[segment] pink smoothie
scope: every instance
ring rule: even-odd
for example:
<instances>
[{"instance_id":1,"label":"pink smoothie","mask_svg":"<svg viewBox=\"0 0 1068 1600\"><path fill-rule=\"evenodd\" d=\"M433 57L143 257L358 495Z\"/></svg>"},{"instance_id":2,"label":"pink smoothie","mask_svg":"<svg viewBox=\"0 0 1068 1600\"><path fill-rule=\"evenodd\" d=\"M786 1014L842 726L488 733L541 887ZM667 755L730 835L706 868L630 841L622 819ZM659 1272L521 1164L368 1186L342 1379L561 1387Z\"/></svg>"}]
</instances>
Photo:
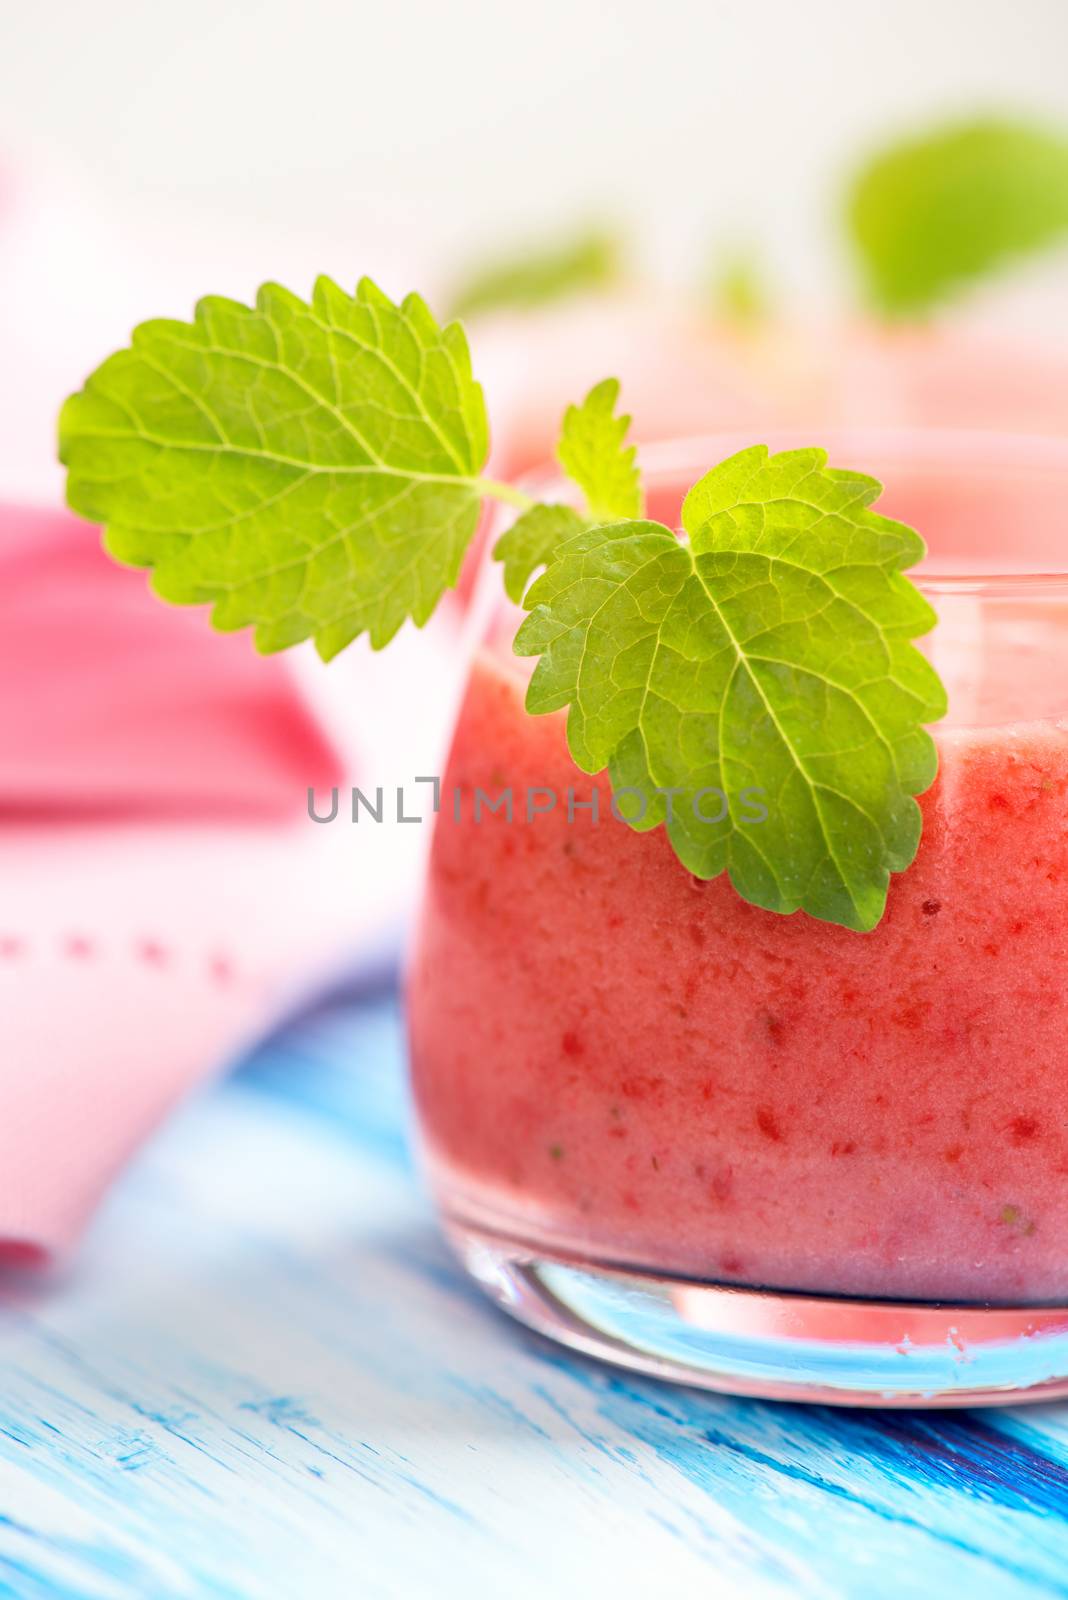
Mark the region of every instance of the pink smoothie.
<instances>
[{"instance_id":1,"label":"pink smoothie","mask_svg":"<svg viewBox=\"0 0 1068 1600\"><path fill-rule=\"evenodd\" d=\"M509 656L510 618L475 662L448 766L410 984L410 1026L416 1099L432 1178L450 1215L551 1251L727 1282L873 1295L1015 1301L1068 1300L1068 714L1068 591L1042 601L1015 593L982 604L970 595L933 597L942 618L933 647L956 707L938 737L941 775L923 800L924 834L916 864L893 880L885 920L867 936L746 905L723 879L700 884L677 861L662 830L638 835L609 815L609 784L576 771L566 749L563 715L532 719L524 710L525 668ZM476 787L493 794L512 788L515 811L473 816ZM526 819L525 792L548 787L561 797L555 810ZM599 786L601 819L565 812L568 786L584 801ZM953 520L936 495L928 511Z\"/></svg>"}]
</instances>

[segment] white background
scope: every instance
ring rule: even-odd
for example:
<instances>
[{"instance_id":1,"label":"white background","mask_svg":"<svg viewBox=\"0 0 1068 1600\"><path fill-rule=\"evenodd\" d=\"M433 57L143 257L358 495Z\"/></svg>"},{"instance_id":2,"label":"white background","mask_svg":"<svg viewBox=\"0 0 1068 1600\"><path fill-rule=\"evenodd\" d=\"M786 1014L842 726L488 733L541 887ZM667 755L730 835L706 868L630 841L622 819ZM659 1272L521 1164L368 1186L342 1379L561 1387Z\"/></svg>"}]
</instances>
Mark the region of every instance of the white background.
<instances>
[{"instance_id":1,"label":"white background","mask_svg":"<svg viewBox=\"0 0 1068 1600\"><path fill-rule=\"evenodd\" d=\"M209 259L213 232L310 233L336 243L397 240L420 258L462 256L477 244L593 211L634 221L650 255L678 267L695 238L754 232L795 286L819 291L829 268L829 227L841 178L869 142L925 116L990 105L1068 116L1068 7L1063 0L605 0L424 0L234 4L203 0L167 5L137 0L2 1L6 20L0 59L0 144L15 161L50 160L145 227L187 223Z\"/></svg>"},{"instance_id":2,"label":"white background","mask_svg":"<svg viewBox=\"0 0 1068 1600\"><path fill-rule=\"evenodd\" d=\"M844 178L872 144L932 117L992 108L1068 119L1068 3L1064 0L552 0L424 0L234 4L197 0L169 6L154 0L0 0L0 494L37 485L50 457L53 406L143 315L187 315L196 294L211 290L248 296L263 277L278 277L303 291L320 269L347 283L369 270L395 292L417 284L433 295L458 265L488 247L566 229L584 217L615 219L630 228L638 270L680 284L697 279L710 248L741 239L757 242L785 304L813 309L843 303L850 281L838 223ZM1032 290L1054 269L1046 264L1023 275Z\"/></svg>"}]
</instances>

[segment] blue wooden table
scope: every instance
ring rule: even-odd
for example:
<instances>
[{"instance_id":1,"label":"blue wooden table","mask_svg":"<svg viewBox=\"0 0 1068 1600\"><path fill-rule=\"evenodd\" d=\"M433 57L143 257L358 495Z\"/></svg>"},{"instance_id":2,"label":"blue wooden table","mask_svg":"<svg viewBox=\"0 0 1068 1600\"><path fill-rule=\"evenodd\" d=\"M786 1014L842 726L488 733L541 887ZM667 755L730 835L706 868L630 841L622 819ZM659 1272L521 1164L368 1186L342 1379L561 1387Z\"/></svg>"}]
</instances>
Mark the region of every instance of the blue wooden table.
<instances>
[{"instance_id":1,"label":"blue wooden table","mask_svg":"<svg viewBox=\"0 0 1068 1600\"><path fill-rule=\"evenodd\" d=\"M406 1151L402 1039L393 989L369 981L362 994L319 1008L178 1114L118 1185L74 1266L48 1281L3 1280L0 1422L0 1593L20 1597L206 1597L415 1600L478 1593L515 1600L544 1595L902 1597L964 1593L971 1600L1068 1594L1068 1406L939 1414L810 1410L725 1399L635 1379L563 1352L505 1320L465 1282L440 1239Z\"/></svg>"}]
</instances>

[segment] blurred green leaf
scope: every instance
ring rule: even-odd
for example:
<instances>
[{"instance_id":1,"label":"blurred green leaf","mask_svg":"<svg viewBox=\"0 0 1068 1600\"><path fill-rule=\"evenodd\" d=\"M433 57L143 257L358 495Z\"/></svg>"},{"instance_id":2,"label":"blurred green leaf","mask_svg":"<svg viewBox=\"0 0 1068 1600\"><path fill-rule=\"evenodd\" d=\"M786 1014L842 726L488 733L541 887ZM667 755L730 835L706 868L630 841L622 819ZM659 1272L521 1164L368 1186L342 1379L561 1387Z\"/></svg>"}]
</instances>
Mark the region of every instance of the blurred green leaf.
<instances>
[{"instance_id":1,"label":"blurred green leaf","mask_svg":"<svg viewBox=\"0 0 1068 1600\"><path fill-rule=\"evenodd\" d=\"M959 122L893 145L871 160L855 178L848 196L847 222L872 304L891 316L923 313L964 286L989 275L1014 259L1046 247L1068 232L1068 136L1034 123L990 117Z\"/></svg>"},{"instance_id":2,"label":"blurred green leaf","mask_svg":"<svg viewBox=\"0 0 1068 1600\"><path fill-rule=\"evenodd\" d=\"M707 299L711 310L717 319L739 328L752 328L767 317L771 305L765 277L757 254L753 249L734 248L716 258L709 276Z\"/></svg>"},{"instance_id":3,"label":"blurred green leaf","mask_svg":"<svg viewBox=\"0 0 1068 1600\"><path fill-rule=\"evenodd\" d=\"M618 236L606 230L592 229L546 246L533 245L475 269L461 282L453 297L453 316L467 316L497 309L532 309L567 297L578 292L607 288L619 281L622 269L622 247Z\"/></svg>"}]
</instances>

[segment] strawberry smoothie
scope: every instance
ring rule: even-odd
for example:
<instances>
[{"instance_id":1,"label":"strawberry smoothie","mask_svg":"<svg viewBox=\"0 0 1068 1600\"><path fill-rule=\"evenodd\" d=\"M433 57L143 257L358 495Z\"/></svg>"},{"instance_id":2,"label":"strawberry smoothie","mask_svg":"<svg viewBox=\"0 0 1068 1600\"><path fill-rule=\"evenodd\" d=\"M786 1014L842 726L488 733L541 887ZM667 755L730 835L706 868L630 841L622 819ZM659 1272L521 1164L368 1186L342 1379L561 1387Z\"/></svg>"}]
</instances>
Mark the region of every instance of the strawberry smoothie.
<instances>
[{"instance_id":1,"label":"strawberry smoothie","mask_svg":"<svg viewBox=\"0 0 1068 1600\"><path fill-rule=\"evenodd\" d=\"M474 664L444 781L423 915L410 975L410 1024L415 1092L430 1173L447 1215L550 1253L711 1281L861 1295L1020 1303L1068 1301L1068 771L1068 581L1016 575L1003 579L932 578L927 588L941 622L926 644L949 687L951 715L939 729L940 777L921 801L925 831L915 865L892 881L886 918L868 935L747 905L723 879L700 883L678 863L662 830L638 835L610 814L608 780L579 773L566 751L564 714L533 719L523 708L527 667L508 650L517 615L502 615ZM912 470L832 449L832 461L877 471L889 485L881 508L914 522L932 547L928 569L1027 572L1061 539L1059 508L1068 506L1068 461L1017 464L1011 495L997 448L971 444L974 471ZM477 788L494 798L510 787L514 815L474 809ZM652 495L652 513L671 521L683 482ZM600 791L600 819L566 804L569 787L579 802ZM558 795L554 809L527 811L528 790ZM686 482L723 453L698 459Z\"/></svg>"}]
</instances>

